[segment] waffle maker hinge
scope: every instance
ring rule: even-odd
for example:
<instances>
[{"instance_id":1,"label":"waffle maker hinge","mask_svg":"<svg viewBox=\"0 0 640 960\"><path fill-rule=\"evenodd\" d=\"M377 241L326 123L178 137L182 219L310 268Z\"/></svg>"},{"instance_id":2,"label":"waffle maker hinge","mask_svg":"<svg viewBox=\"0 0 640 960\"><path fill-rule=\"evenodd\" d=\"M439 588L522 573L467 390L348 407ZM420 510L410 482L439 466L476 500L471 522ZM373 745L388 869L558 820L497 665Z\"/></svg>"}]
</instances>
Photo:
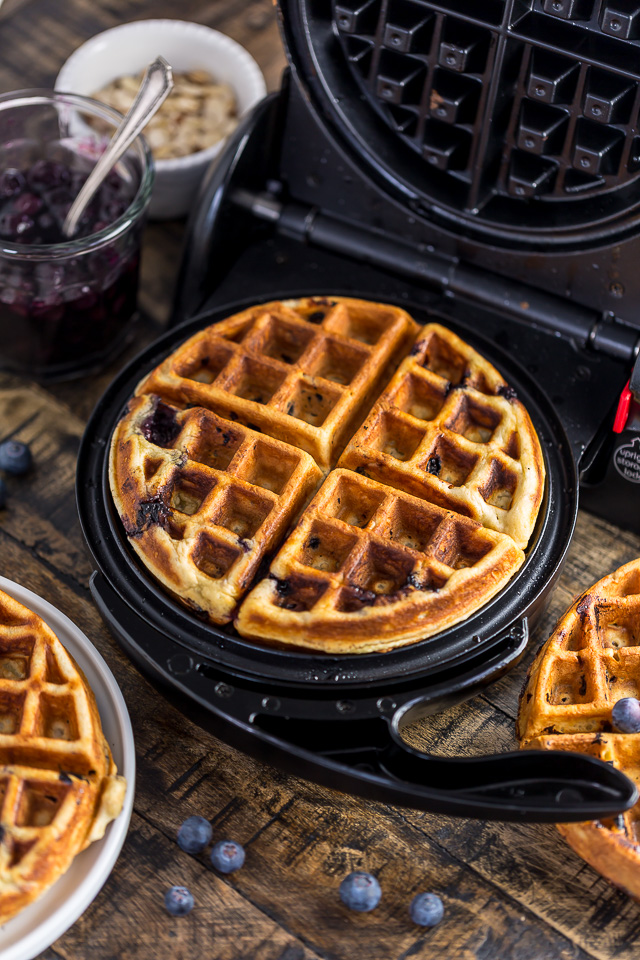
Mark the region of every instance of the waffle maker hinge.
<instances>
[{"instance_id":1,"label":"waffle maker hinge","mask_svg":"<svg viewBox=\"0 0 640 960\"><path fill-rule=\"evenodd\" d=\"M366 229L313 207L294 202L282 202L273 194L236 189L229 200L259 219L275 225L276 232L311 246L347 256L354 260L377 266L450 296L458 296L472 303L476 303L521 322L546 329L613 358L630 362L637 356L640 345L639 331L611 314L591 310L572 301L446 256L422 246L413 246L399 237Z\"/></svg>"}]
</instances>

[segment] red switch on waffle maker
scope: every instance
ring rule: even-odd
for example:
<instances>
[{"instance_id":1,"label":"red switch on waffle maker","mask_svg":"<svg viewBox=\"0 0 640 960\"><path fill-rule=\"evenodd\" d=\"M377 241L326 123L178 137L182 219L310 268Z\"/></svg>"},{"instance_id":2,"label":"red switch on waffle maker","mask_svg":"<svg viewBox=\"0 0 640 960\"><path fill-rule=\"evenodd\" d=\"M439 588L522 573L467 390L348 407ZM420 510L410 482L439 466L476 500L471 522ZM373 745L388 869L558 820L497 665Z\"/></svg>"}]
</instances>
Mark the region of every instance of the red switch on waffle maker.
<instances>
[{"instance_id":1,"label":"red switch on waffle maker","mask_svg":"<svg viewBox=\"0 0 640 960\"><path fill-rule=\"evenodd\" d=\"M637 358L630 378L621 393L614 421L613 431L618 434L629 428L633 429L632 425L636 418L640 416L640 353Z\"/></svg>"},{"instance_id":2,"label":"red switch on waffle maker","mask_svg":"<svg viewBox=\"0 0 640 960\"><path fill-rule=\"evenodd\" d=\"M613 426L613 432L619 434L624 430L628 420L631 403L633 396L630 386L630 381L627 382L620 395Z\"/></svg>"}]
</instances>

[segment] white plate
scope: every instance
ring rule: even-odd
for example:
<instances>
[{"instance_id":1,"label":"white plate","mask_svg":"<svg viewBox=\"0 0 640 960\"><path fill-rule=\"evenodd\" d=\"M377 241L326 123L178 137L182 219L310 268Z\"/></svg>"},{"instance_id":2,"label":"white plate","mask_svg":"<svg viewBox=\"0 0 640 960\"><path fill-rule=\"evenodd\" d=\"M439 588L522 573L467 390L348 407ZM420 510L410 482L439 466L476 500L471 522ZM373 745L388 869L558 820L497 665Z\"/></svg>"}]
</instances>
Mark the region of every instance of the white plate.
<instances>
[{"instance_id":1,"label":"white plate","mask_svg":"<svg viewBox=\"0 0 640 960\"><path fill-rule=\"evenodd\" d=\"M0 928L0 960L31 960L57 940L80 916L94 899L110 874L125 840L133 806L135 775L135 748L130 720L122 694L107 664L82 631L55 607L29 590L10 580L0 577L0 589L38 614L51 628L82 669L95 695L105 735L120 773L126 777L127 789L122 812L108 827L105 836L77 856L68 870L44 895Z\"/></svg>"}]
</instances>

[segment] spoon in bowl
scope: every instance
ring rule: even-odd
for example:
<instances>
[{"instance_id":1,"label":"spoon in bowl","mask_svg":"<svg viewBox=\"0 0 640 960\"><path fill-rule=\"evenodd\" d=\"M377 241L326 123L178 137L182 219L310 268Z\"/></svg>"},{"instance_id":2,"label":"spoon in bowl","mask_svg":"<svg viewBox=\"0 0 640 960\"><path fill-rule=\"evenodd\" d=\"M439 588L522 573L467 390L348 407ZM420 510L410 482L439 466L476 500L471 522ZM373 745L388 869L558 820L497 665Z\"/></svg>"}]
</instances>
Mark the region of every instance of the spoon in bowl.
<instances>
[{"instance_id":1,"label":"spoon in bowl","mask_svg":"<svg viewBox=\"0 0 640 960\"><path fill-rule=\"evenodd\" d=\"M137 94L128 112L85 182L71 206L62 226L62 232L66 238L72 237L85 210L104 180L115 164L155 114L173 88L172 68L164 58L160 56L147 67Z\"/></svg>"}]
</instances>

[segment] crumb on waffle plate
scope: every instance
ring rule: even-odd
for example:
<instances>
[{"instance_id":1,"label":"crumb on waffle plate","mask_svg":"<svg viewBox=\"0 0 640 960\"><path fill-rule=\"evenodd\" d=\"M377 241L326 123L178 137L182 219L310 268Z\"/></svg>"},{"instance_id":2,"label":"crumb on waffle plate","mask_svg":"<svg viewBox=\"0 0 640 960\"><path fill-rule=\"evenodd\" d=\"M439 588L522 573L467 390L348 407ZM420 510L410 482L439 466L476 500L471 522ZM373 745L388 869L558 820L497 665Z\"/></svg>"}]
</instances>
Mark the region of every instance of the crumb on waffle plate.
<instances>
[{"instance_id":1,"label":"crumb on waffle plate","mask_svg":"<svg viewBox=\"0 0 640 960\"><path fill-rule=\"evenodd\" d=\"M530 669L520 698L517 733L522 747L529 748L581 752L614 765L636 783L640 785L640 734L619 733L612 727L611 712L614 704L624 697L640 697L640 563L639 559L626 564L596 583L574 602L557 624L555 631L539 652ZM636 899L640 899L640 807L639 803L623 814L607 820L557 825L561 834L578 854L605 877Z\"/></svg>"},{"instance_id":2,"label":"crumb on waffle plate","mask_svg":"<svg viewBox=\"0 0 640 960\"><path fill-rule=\"evenodd\" d=\"M339 296L261 303L200 331L181 344L141 381L114 430L110 455L110 488L127 540L149 572L185 605L219 625L233 621L240 634L251 639L338 654L383 651L431 636L465 619L501 591L521 565L542 502L545 474L541 447L526 409L496 369L467 343L439 324L418 325L407 312L395 306Z\"/></svg>"},{"instance_id":3,"label":"crumb on waffle plate","mask_svg":"<svg viewBox=\"0 0 640 960\"><path fill-rule=\"evenodd\" d=\"M125 840L133 806L135 775L135 753L132 729L125 702L114 678L105 661L79 628L55 607L29 590L0 576L0 589L43 619L79 666L93 692L100 716L103 732L119 772L128 781L121 812L109 825L104 835L77 854L64 874L36 900L0 927L0 960L30 960L46 949L68 929L88 907L109 876Z\"/></svg>"}]
</instances>

